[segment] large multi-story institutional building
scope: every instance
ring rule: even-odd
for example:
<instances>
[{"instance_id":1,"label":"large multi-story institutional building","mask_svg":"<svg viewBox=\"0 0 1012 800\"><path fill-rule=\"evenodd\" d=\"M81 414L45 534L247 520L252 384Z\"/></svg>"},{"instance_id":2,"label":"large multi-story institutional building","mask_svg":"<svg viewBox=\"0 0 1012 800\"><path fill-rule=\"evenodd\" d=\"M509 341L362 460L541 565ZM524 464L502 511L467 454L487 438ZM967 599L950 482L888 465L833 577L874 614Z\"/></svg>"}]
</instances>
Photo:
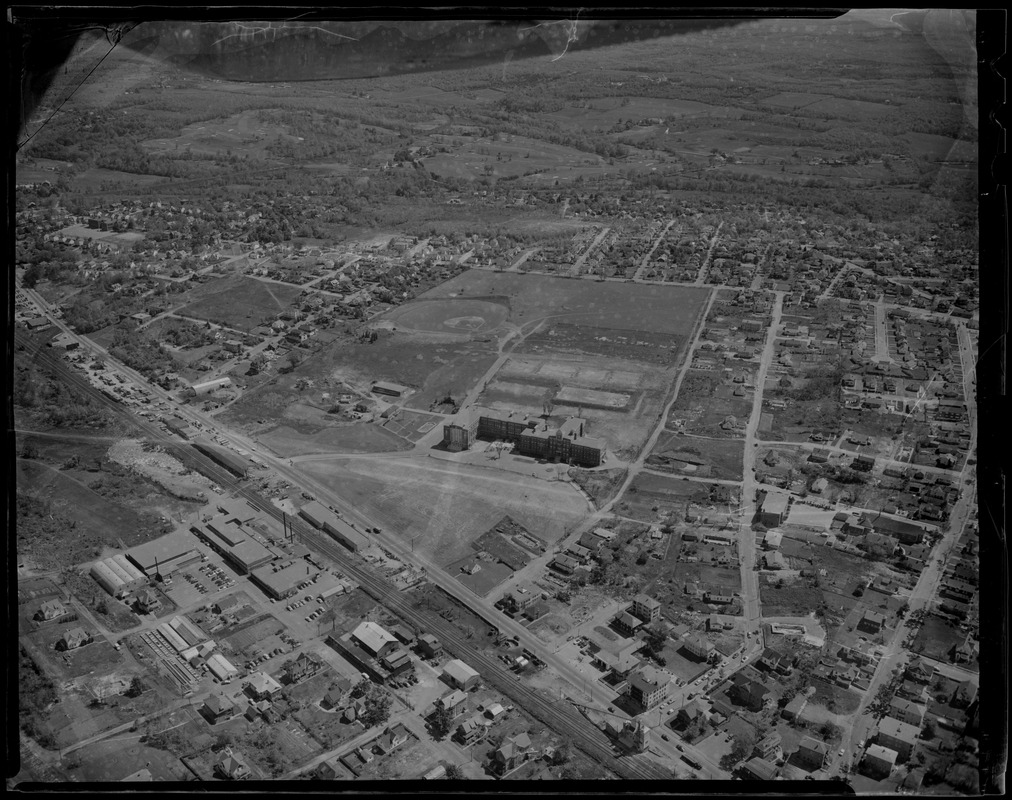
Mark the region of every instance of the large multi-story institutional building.
<instances>
[{"instance_id":1,"label":"large multi-story institutional building","mask_svg":"<svg viewBox=\"0 0 1012 800\"><path fill-rule=\"evenodd\" d=\"M558 428L552 428L541 418L480 408L474 408L459 415L456 421L444 425L443 442L448 449L455 452L471 448L477 438L508 441L513 443L518 453L594 467L602 463L607 448L604 440L585 436L586 421L578 417L570 417Z\"/></svg>"}]
</instances>

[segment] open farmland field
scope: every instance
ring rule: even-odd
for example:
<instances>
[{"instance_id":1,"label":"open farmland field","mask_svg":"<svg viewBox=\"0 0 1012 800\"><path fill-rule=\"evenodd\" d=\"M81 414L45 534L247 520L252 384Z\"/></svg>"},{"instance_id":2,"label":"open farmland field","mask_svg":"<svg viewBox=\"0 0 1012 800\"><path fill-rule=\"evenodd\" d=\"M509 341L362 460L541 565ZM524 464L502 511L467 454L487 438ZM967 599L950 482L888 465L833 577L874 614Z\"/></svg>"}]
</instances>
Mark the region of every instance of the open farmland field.
<instances>
[{"instance_id":1,"label":"open farmland field","mask_svg":"<svg viewBox=\"0 0 1012 800\"><path fill-rule=\"evenodd\" d=\"M297 287L266 283L247 277L229 277L210 281L199 290L199 299L177 311L182 315L207 320L245 331L251 330L265 320L272 319L282 311L290 309L300 291Z\"/></svg>"},{"instance_id":2,"label":"open farmland field","mask_svg":"<svg viewBox=\"0 0 1012 800\"><path fill-rule=\"evenodd\" d=\"M162 176L126 172L98 167L92 167L74 176L72 183L75 189L83 191L94 191L102 189L107 182L123 185L124 189L135 187L144 187L159 183L165 180Z\"/></svg>"},{"instance_id":3,"label":"open farmland field","mask_svg":"<svg viewBox=\"0 0 1012 800\"><path fill-rule=\"evenodd\" d=\"M162 154L189 152L199 155L234 155L262 158L268 157L267 145L280 138L297 143L299 138L291 135L285 127L260 120L256 111L244 111L227 117L194 123L183 127L178 137L146 140L141 145L150 152Z\"/></svg>"},{"instance_id":4,"label":"open farmland field","mask_svg":"<svg viewBox=\"0 0 1012 800\"><path fill-rule=\"evenodd\" d=\"M544 177L550 177L603 174L612 172L605 159L576 149L518 136L507 142L474 141L469 137L459 136L465 143L449 153L443 153L423 159L425 169L442 177L474 180L487 174L499 178L519 177L543 171Z\"/></svg>"},{"instance_id":5,"label":"open farmland field","mask_svg":"<svg viewBox=\"0 0 1012 800\"><path fill-rule=\"evenodd\" d=\"M515 474L504 474L433 459L393 459L359 457L347 460L303 461L299 466L311 479L324 486L330 486L352 505L382 524L383 529L407 542L413 541L415 551L441 566L474 553L470 542L495 525L507 514L549 545L558 540L566 529L578 523L587 511L587 500L566 482L547 482Z\"/></svg>"},{"instance_id":6,"label":"open farmland field","mask_svg":"<svg viewBox=\"0 0 1012 800\"><path fill-rule=\"evenodd\" d=\"M684 337L691 333L710 290L704 287L665 287L612 282L602 283L531 274L497 273L472 270L461 274L424 294L423 299L464 296L473 298L507 297L511 308L510 322L522 325L549 318L577 325L663 333Z\"/></svg>"}]
</instances>

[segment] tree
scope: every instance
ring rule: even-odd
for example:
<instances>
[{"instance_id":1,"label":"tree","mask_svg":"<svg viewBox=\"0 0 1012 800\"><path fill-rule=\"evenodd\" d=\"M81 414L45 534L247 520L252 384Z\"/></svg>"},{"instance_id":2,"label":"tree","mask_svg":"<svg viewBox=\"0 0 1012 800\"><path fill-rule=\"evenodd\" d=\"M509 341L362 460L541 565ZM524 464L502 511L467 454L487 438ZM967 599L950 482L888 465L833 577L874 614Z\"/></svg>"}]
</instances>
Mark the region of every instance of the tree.
<instances>
[{"instance_id":1,"label":"tree","mask_svg":"<svg viewBox=\"0 0 1012 800\"><path fill-rule=\"evenodd\" d=\"M124 693L126 697L133 698L139 697L145 691L145 687L139 678L135 676L132 680L126 692Z\"/></svg>"},{"instance_id":2,"label":"tree","mask_svg":"<svg viewBox=\"0 0 1012 800\"><path fill-rule=\"evenodd\" d=\"M448 735L452 727L453 719L453 714L449 709L439 705L432 716L431 726L435 739L441 739Z\"/></svg>"},{"instance_id":3,"label":"tree","mask_svg":"<svg viewBox=\"0 0 1012 800\"><path fill-rule=\"evenodd\" d=\"M922 734L922 738L927 741L933 740L936 735L936 729L934 723L928 721L925 725Z\"/></svg>"},{"instance_id":4,"label":"tree","mask_svg":"<svg viewBox=\"0 0 1012 800\"><path fill-rule=\"evenodd\" d=\"M552 764L557 766L567 764L571 758L571 750L568 742L559 746L555 751L552 757Z\"/></svg>"},{"instance_id":5,"label":"tree","mask_svg":"<svg viewBox=\"0 0 1012 800\"><path fill-rule=\"evenodd\" d=\"M648 650L652 653L656 654L663 650L665 644L668 638L667 633L660 625L656 624L647 627L645 640Z\"/></svg>"},{"instance_id":6,"label":"tree","mask_svg":"<svg viewBox=\"0 0 1012 800\"><path fill-rule=\"evenodd\" d=\"M445 778L449 780L459 780L464 779L463 769L458 764L449 764L446 768Z\"/></svg>"},{"instance_id":7,"label":"tree","mask_svg":"<svg viewBox=\"0 0 1012 800\"><path fill-rule=\"evenodd\" d=\"M392 702L391 696L378 688L365 697L365 706L359 719L366 728L384 723L389 719Z\"/></svg>"}]
</instances>

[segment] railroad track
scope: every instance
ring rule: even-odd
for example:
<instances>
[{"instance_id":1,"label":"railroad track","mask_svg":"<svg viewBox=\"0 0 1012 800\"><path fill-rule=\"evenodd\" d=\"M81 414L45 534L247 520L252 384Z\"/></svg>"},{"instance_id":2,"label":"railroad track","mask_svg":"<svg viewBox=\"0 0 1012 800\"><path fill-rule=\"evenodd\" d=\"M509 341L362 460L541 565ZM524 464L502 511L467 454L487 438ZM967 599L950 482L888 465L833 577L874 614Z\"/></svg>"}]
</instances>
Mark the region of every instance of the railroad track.
<instances>
[{"instance_id":1,"label":"railroad track","mask_svg":"<svg viewBox=\"0 0 1012 800\"><path fill-rule=\"evenodd\" d=\"M395 587L366 566L357 562L341 545L297 518L287 517L293 533L314 549L332 559L368 593L383 605L420 629L437 635L448 651L465 659L481 672L483 678L549 728L607 769L624 778L642 780L672 779L673 773L650 759L640 756L618 758L605 734L563 700L552 701L519 682L516 676L495 659L481 651L452 624L438 615L421 609ZM188 444L168 439L155 424L134 414L106 395L44 348L31 346L35 361L52 369L75 388L91 396L118 415L126 417L145 434L148 440L161 446L186 465L196 469L244 499L254 508L279 522L285 518L282 511L256 492L239 482L235 476ZM16 330L15 341L27 348L35 343Z\"/></svg>"}]
</instances>

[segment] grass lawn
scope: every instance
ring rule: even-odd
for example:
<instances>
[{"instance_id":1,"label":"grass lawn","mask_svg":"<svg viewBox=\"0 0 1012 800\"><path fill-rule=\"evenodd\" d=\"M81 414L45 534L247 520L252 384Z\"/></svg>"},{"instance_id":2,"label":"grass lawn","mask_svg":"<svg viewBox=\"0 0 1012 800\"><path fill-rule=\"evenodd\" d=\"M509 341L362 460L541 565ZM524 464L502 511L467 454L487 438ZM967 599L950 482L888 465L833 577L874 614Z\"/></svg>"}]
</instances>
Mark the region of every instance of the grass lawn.
<instances>
[{"instance_id":1,"label":"grass lawn","mask_svg":"<svg viewBox=\"0 0 1012 800\"><path fill-rule=\"evenodd\" d=\"M545 317L563 315L566 323L599 327L685 335L691 332L710 290L705 288L666 287L619 283L602 283L531 274L499 273L470 270L425 293L424 298L459 296L476 297L507 297L511 308L510 321L521 324Z\"/></svg>"},{"instance_id":2,"label":"grass lawn","mask_svg":"<svg viewBox=\"0 0 1012 800\"><path fill-rule=\"evenodd\" d=\"M948 663L950 659L951 649L965 638L965 634L954 624L944 618L934 614L927 614L915 638L911 649L916 653Z\"/></svg>"},{"instance_id":3,"label":"grass lawn","mask_svg":"<svg viewBox=\"0 0 1012 800\"><path fill-rule=\"evenodd\" d=\"M264 282L243 276L232 276L207 282L198 291L199 299L180 309L180 315L204 319L244 331L250 331L262 322L276 317L280 312L290 309L301 290L297 287Z\"/></svg>"},{"instance_id":4,"label":"grass lawn","mask_svg":"<svg viewBox=\"0 0 1012 800\"><path fill-rule=\"evenodd\" d=\"M857 710L860 704L861 696L857 693L849 689L830 684L818 678L813 677L811 683L816 691L810 698L810 702L820 704L836 714L850 714Z\"/></svg>"}]
</instances>

